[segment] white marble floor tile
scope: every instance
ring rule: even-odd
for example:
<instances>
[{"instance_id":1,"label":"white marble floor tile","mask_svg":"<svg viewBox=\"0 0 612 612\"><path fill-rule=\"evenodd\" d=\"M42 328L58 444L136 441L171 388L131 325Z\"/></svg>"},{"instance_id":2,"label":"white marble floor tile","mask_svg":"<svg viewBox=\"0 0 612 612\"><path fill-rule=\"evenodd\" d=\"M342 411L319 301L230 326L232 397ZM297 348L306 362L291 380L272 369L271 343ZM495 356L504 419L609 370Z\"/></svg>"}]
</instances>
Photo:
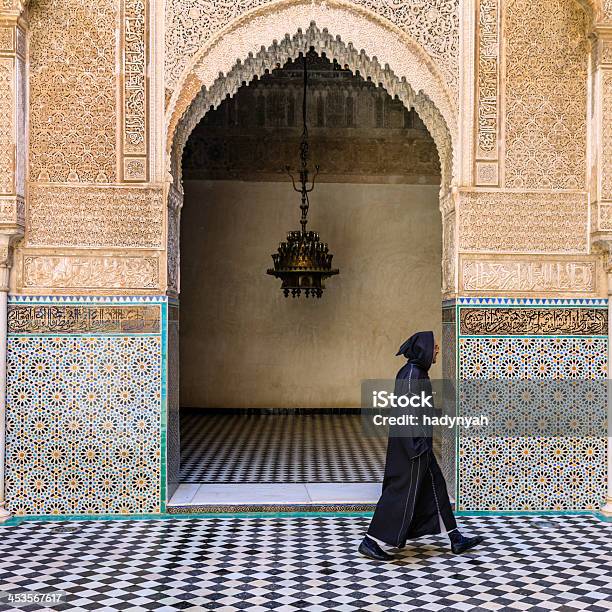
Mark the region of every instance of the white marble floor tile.
<instances>
[{"instance_id":1,"label":"white marble floor tile","mask_svg":"<svg viewBox=\"0 0 612 612\"><path fill-rule=\"evenodd\" d=\"M175 505L190 503L195 495L198 489L202 485L196 484L180 484L176 491L174 493L169 503Z\"/></svg>"},{"instance_id":2,"label":"white marble floor tile","mask_svg":"<svg viewBox=\"0 0 612 612\"><path fill-rule=\"evenodd\" d=\"M381 483L306 483L306 487L311 502L316 503L374 503L378 501L381 491Z\"/></svg>"},{"instance_id":3,"label":"white marble floor tile","mask_svg":"<svg viewBox=\"0 0 612 612\"><path fill-rule=\"evenodd\" d=\"M195 495L188 503L189 505L210 504L239 504L262 503L309 503L310 499L305 484L281 483L277 484L204 484L200 485Z\"/></svg>"}]
</instances>

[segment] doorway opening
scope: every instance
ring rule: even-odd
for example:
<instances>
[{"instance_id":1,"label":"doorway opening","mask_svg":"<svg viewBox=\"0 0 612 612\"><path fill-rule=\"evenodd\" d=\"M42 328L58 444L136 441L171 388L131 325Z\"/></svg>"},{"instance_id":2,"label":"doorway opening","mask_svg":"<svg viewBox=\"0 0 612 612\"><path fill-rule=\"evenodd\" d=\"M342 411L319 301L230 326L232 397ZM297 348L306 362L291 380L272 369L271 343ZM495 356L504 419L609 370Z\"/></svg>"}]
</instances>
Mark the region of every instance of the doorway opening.
<instances>
[{"instance_id":1,"label":"doorway opening","mask_svg":"<svg viewBox=\"0 0 612 612\"><path fill-rule=\"evenodd\" d=\"M311 200L309 228L319 232L323 241L329 243L341 275L328 280L321 300L284 298L277 280L265 274L278 243L299 223L299 201L284 167L298 168L301 131L302 75L300 62L291 60L245 85L202 118L189 137L182 159L184 202L181 215L180 374L180 485L169 502L172 506L201 508L211 505L262 507L273 505L302 506L346 504L364 508L377 501L383 474L386 439L364 436L359 418L362 379L391 379L404 362L394 352L410 334L428 328L441 338L442 222L439 207L441 171L436 145L420 117L382 87L320 54L309 67L308 118L311 160L321 168ZM431 377L442 378L439 364Z\"/></svg>"}]
</instances>

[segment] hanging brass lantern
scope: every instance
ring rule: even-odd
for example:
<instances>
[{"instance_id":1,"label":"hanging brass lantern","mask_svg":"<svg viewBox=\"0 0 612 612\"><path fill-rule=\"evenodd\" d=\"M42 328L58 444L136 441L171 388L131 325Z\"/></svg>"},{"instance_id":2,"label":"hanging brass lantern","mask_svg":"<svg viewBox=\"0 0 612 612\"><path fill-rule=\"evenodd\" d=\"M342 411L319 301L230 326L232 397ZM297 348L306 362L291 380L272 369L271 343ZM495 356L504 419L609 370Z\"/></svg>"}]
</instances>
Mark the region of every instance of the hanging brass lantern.
<instances>
[{"instance_id":1,"label":"hanging brass lantern","mask_svg":"<svg viewBox=\"0 0 612 612\"><path fill-rule=\"evenodd\" d=\"M323 283L324 279L339 274L339 270L330 268L333 256L329 251L328 245L320 241L318 232L306 231L307 217L309 206L309 193L313 191L319 167L315 165L315 172L309 187L308 156L309 152L306 110L308 78L307 67L307 54L300 54L303 61L304 86L303 91L303 129L300 153L299 188L287 165L286 169L291 178L294 190L301 194L301 229L288 232L286 241L280 243L277 253L272 255L274 268L268 269L266 273L282 280L281 288L285 296L299 297L303 291L306 297L321 297L325 287Z\"/></svg>"}]
</instances>

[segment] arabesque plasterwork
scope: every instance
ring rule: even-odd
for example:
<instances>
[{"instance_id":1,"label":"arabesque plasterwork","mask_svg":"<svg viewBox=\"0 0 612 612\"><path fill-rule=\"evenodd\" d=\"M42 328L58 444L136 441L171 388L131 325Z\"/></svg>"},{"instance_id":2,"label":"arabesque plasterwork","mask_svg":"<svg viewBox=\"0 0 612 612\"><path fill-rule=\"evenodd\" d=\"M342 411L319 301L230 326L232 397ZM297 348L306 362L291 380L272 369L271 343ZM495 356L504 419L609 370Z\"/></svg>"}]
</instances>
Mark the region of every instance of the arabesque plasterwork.
<instances>
[{"instance_id":1,"label":"arabesque plasterwork","mask_svg":"<svg viewBox=\"0 0 612 612\"><path fill-rule=\"evenodd\" d=\"M544 2L534 2L530 0L508 0L505 6L504 36L505 44L505 187L521 189L586 189L587 119L587 59L586 14L576 3L565 0L548 0Z\"/></svg>"},{"instance_id":2,"label":"arabesque plasterwork","mask_svg":"<svg viewBox=\"0 0 612 612\"><path fill-rule=\"evenodd\" d=\"M472 183L484 189L463 195L456 211L445 214L444 263L445 292L457 289L457 262L448 253L588 254L588 229L609 230L612 195L607 161L609 122L603 122L601 192L591 221L586 201L586 153L587 29L610 8L606 5L568 0L534 3L523 0L472 0L473 25L460 22L459 0L419 0L408 7L337 0L325 4L288 0L244 0L225 10L198 0L173 0L165 9L165 51L162 58L168 92L166 151L177 194L181 189L180 155L187 137L208 108L235 92L238 86L311 45L373 80L417 110L433 136L442 160L443 195L457 177L458 159L470 148L474 166ZM162 268L168 287L175 292L178 285L178 216L152 192L151 199L136 195L107 197L96 184L149 181L149 133L152 114L165 112L155 106L155 95L149 91L148 64L160 61L160 47L153 56L148 22L160 19L159 5L145 0L102 0L89 6L47 0L29 6L30 117L28 229L22 251L36 248L168 249ZM457 107L462 71L460 39L468 31L474 38L474 137L471 143L459 140ZM0 47L25 52L25 38L13 27L0 29ZM23 221L24 200L12 195L1 202L6 220ZM532 282L517 291L554 291L555 282ZM516 261L503 272L507 280L526 273L525 263ZM611 81L605 72L602 78L602 113L606 115ZM554 278L554 261L542 260L547 277ZM15 98L15 70L4 90ZM481 274L473 286L494 288ZM558 284L564 288L571 276L558 272ZM91 232L80 232L76 218L84 219ZM66 184L83 185L81 194L71 193ZM609 62L604 42L600 62ZM510 191L483 190L503 185ZM21 11L15 2L5 7ZM538 276L537 266L528 273ZM0 126L0 138L8 139Z\"/></svg>"},{"instance_id":3,"label":"arabesque plasterwork","mask_svg":"<svg viewBox=\"0 0 612 612\"><path fill-rule=\"evenodd\" d=\"M601 137L601 170L602 168L600 195L601 200L612 200L612 121L606 121L604 120L602 124ZM612 117L612 66L602 69L601 84L601 106L602 118ZM606 222L608 214L604 218L600 217L600 221L605 225L600 229L612 229Z\"/></svg>"},{"instance_id":4,"label":"arabesque plasterwork","mask_svg":"<svg viewBox=\"0 0 612 612\"><path fill-rule=\"evenodd\" d=\"M548 197L540 189L584 189L586 178L586 79L586 25L592 17L575 2L556 0L546 6L514 0L501 7L499 0L479 0L473 3L476 41L474 167L474 184L493 187L502 184L527 191L524 196L511 194L466 197L457 213L445 217L444 251L448 253L458 247L462 252L587 253L588 216L583 196L575 192ZM165 264L168 286L175 291L178 280L178 237L176 216L152 211L138 215L142 202L133 209L140 229L132 234L120 228L124 217L107 228L113 212L136 201L108 203L96 195L95 182L148 181L148 114L164 110L152 108L145 68L150 59L148 22L160 14L145 0L106 0L88 8L57 6L53 1L30 6L30 180L84 183L81 201L56 195L40 199L45 188L32 182L26 247L169 248ZM238 85L311 45L379 82L419 112L435 139L443 161L443 185L449 186L462 151L458 149L456 105L461 72L459 7L457 1L424 0L403 11L398 7L337 1L324 5L290 1L233 3L233 12L224 12L195 0L187 4L174 0L166 10L166 88L175 90L167 118L173 157L171 171L180 192L180 153L185 140L206 109L235 92ZM49 88L57 72L65 83L85 73L89 94L95 95L96 115L90 118L92 103L84 113L82 83L78 98L68 111L62 106L74 95L74 86L56 103L60 91ZM78 224L42 224L43 217L60 218L57 213L95 219L95 232L79 238ZM569 240L560 240L561 231L541 212L557 198L565 214ZM486 203L492 199L518 213L537 232L512 233L511 216ZM609 212L605 198L610 173L602 173L603 202L598 202L596 228L607 229ZM386 52L373 48L382 44L371 32L385 30L404 33L396 51L385 38ZM400 50L408 45L419 61L405 82ZM72 27L86 33L91 45L84 50L70 44L79 37L59 36L58 31L71 32ZM456 262L444 257L445 290L456 285ZM321 18L300 33L278 29L287 22L302 24L313 15ZM538 40L537 63L522 60L533 40ZM546 70L541 66L556 65L563 59L563 75ZM95 74L81 53L97 57ZM534 104L545 94L545 103L535 115L530 105ZM122 121L119 134L106 128L117 121ZM8 46L17 46L11 32L5 36ZM556 23L562 24L564 35L557 35ZM551 85L562 76L565 87ZM500 150L500 129L507 145ZM121 69L118 76L110 67L119 63ZM533 205L539 213L532 216L526 211ZM500 91L500 72L507 78ZM96 133L104 116L107 125ZM162 244L153 237L165 233ZM268 43L275 32L279 42ZM108 39L117 41L111 50ZM604 14L596 7L592 15Z\"/></svg>"},{"instance_id":5,"label":"arabesque plasterwork","mask_svg":"<svg viewBox=\"0 0 612 612\"><path fill-rule=\"evenodd\" d=\"M116 141L117 107L116 31L119 8L115 0L99 0L87 3L76 0L46 0L34 3L29 7L30 38L29 61L30 110L29 117L30 124L29 175L32 180L52 182L114 183L117 179Z\"/></svg>"},{"instance_id":6,"label":"arabesque plasterwork","mask_svg":"<svg viewBox=\"0 0 612 612\"><path fill-rule=\"evenodd\" d=\"M14 66L15 59L10 57L0 57L0 194L13 194L15 186L14 157L13 153L15 145L14 104L15 91Z\"/></svg>"},{"instance_id":7,"label":"arabesque plasterwork","mask_svg":"<svg viewBox=\"0 0 612 612\"><path fill-rule=\"evenodd\" d=\"M51 246L109 248L164 248L163 236L164 206L162 189L152 187L138 187L62 185L30 183L27 219L26 246L47 247Z\"/></svg>"},{"instance_id":8,"label":"arabesque plasterwork","mask_svg":"<svg viewBox=\"0 0 612 612\"><path fill-rule=\"evenodd\" d=\"M499 182L499 147L500 125L500 93L499 89L500 73L501 19L500 0L479 0L478 5L477 55L476 98L476 138L475 143L476 185L497 186Z\"/></svg>"},{"instance_id":9,"label":"arabesque plasterwork","mask_svg":"<svg viewBox=\"0 0 612 612\"><path fill-rule=\"evenodd\" d=\"M148 142L148 98L147 65L149 57L148 32L148 0L123 0L122 5L122 91L123 95L122 104L123 119L122 140L123 168L123 180L130 182L146 182L148 178L147 166Z\"/></svg>"},{"instance_id":10,"label":"arabesque plasterwork","mask_svg":"<svg viewBox=\"0 0 612 612\"><path fill-rule=\"evenodd\" d=\"M537 192L470 191L461 193L459 212L459 252L518 253L588 253L588 224L589 216L587 193L559 192L555 193Z\"/></svg>"},{"instance_id":11,"label":"arabesque plasterwork","mask_svg":"<svg viewBox=\"0 0 612 612\"><path fill-rule=\"evenodd\" d=\"M361 0L345 4L361 7L392 23L418 43L439 67L451 89L456 90L458 79L459 49L459 0L418 0L407 3L392 3L381 0ZM166 87L171 90L175 89L189 62L205 44L233 21L254 9L267 8L272 12L276 3L269 0L239 0L223 5L202 0L170 0L166 12L166 45L165 68Z\"/></svg>"}]
</instances>

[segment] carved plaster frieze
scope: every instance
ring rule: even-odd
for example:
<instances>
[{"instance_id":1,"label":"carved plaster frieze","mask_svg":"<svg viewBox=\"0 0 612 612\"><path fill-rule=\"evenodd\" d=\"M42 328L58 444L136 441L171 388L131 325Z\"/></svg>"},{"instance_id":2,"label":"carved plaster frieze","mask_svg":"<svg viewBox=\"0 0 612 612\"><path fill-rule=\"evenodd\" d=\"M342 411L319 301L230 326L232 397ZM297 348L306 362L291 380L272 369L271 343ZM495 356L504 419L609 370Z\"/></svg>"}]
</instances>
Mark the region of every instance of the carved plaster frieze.
<instances>
[{"instance_id":1,"label":"carved plaster frieze","mask_svg":"<svg viewBox=\"0 0 612 612\"><path fill-rule=\"evenodd\" d=\"M548 294L597 294L600 286L601 265L598 257L586 257L581 259L562 257L524 257L510 256L494 258L462 255L460 259L460 293L478 293L483 295Z\"/></svg>"},{"instance_id":2,"label":"carved plaster frieze","mask_svg":"<svg viewBox=\"0 0 612 612\"><path fill-rule=\"evenodd\" d=\"M10 196L0 196L0 232L2 227L10 227L23 228L25 224L25 203L23 197L15 195Z\"/></svg>"},{"instance_id":3,"label":"carved plaster frieze","mask_svg":"<svg viewBox=\"0 0 612 612\"><path fill-rule=\"evenodd\" d=\"M505 253L588 253L588 199L586 193L550 192L525 192L476 191L461 193L459 211L459 250Z\"/></svg>"},{"instance_id":4,"label":"carved plaster frieze","mask_svg":"<svg viewBox=\"0 0 612 612\"><path fill-rule=\"evenodd\" d=\"M612 201L599 201L596 206L594 217L594 224L593 230L599 232L612 232Z\"/></svg>"},{"instance_id":5,"label":"carved plaster frieze","mask_svg":"<svg viewBox=\"0 0 612 612\"><path fill-rule=\"evenodd\" d=\"M0 25L0 52L6 53L15 52L15 26L9 25Z\"/></svg>"},{"instance_id":6,"label":"carved plaster frieze","mask_svg":"<svg viewBox=\"0 0 612 612\"><path fill-rule=\"evenodd\" d=\"M26 239L26 246L110 247L141 248L163 248L163 228L164 214L163 189L155 187L81 186L40 184L32 183L29 187L28 217Z\"/></svg>"},{"instance_id":7,"label":"carved plaster frieze","mask_svg":"<svg viewBox=\"0 0 612 612\"><path fill-rule=\"evenodd\" d=\"M0 0L0 17L11 17L14 19L18 18L23 14L26 7L30 0Z\"/></svg>"},{"instance_id":8,"label":"carved plaster frieze","mask_svg":"<svg viewBox=\"0 0 612 612\"><path fill-rule=\"evenodd\" d=\"M28 293L45 291L72 292L86 293L91 290L109 292L127 290L131 291L140 290L159 291L159 254L154 252L137 254L116 254L112 253L96 254L87 251L77 254L58 254L54 252L31 251L26 249L19 252L17 287L21 290Z\"/></svg>"}]
</instances>

